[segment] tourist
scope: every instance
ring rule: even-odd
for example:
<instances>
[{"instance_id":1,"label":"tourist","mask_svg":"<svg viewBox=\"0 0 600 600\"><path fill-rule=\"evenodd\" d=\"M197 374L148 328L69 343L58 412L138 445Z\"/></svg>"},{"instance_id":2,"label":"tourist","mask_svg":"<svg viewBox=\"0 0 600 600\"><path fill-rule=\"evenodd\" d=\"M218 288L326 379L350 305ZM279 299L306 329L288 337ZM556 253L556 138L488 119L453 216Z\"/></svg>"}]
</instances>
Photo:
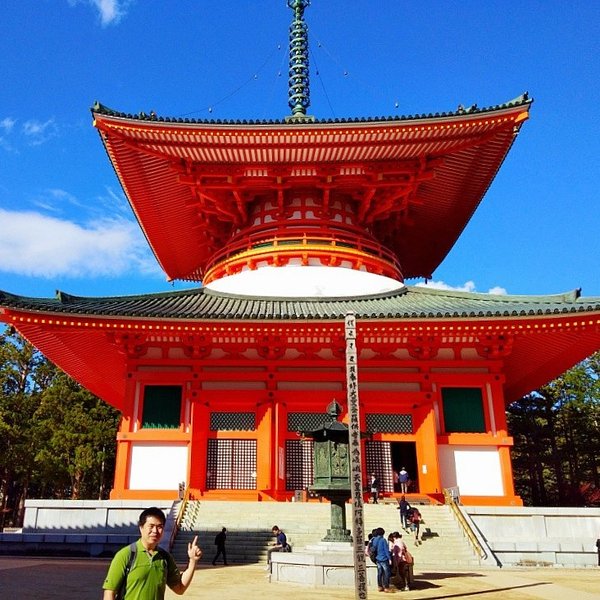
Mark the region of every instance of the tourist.
<instances>
[{"instance_id":1,"label":"tourist","mask_svg":"<svg viewBox=\"0 0 600 600\"><path fill-rule=\"evenodd\" d=\"M412 562L412 557L408 551L406 545L402 539L402 535L398 532L394 532L392 535L392 546L391 550L392 558L392 564L396 575L398 579L398 589L404 591L409 591L409 567Z\"/></svg>"},{"instance_id":2,"label":"tourist","mask_svg":"<svg viewBox=\"0 0 600 600\"><path fill-rule=\"evenodd\" d=\"M410 504L409 504L404 495L402 495L398 502L399 504L400 517L401 523L401 527L406 531L409 525L408 518L408 513L411 508Z\"/></svg>"},{"instance_id":3,"label":"tourist","mask_svg":"<svg viewBox=\"0 0 600 600\"><path fill-rule=\"evenodd\" d=\"M217 549L215 557L213 558L212 565L215 566L217 560L221 555L223 558L223 562L225 566L228 566L225 544L226 540L226 529L227 528L223 527L220 533L216 534L214 542Z\"/></svg>"},{"instance_id":4,"label":"tourist","mask_svg":"<svg viewBox=\"0 0 600 600\"><path fill-rule=\"evenodd\" d=\"M372 502L374 504L378 504L379 491L380 487L379 481L376 477L374 473L371 474L370 484L369 484Z\"/></svg>"},{"instance_id":5,"label":"tourist","mask_svg":"<svg viewBox=\"0 0 600 600\"><path fill-rule=\"evenodd\" d=\"M391 557L388 545L388 543L384 537L385 532L383 528L378 528L376 531L376 535L371 541L371 545L375 551L375 559L377 567L377 574L378 590L381 592L390 592L390 561Z\"/></svg>"},{"instance_id":6,"label":"tourist","mask_svg":"<svg viewBox=\"0 0 600 600\"><path fill-rule=\"evenodd\" d=\"M271 570L271 556L273 552L287 552L290 548L287 542L287 538L284 532L275 524L272 528L272 534L276 537L276 541L268 548L267 553L267 565L266 570Z\"/></svg>"},{"instance_id":7,"label":"tourist","mask_svg":"<svg viewBox=\"0 0 600 600\"><path fill-rule=\"evenodd\" d=\"M372 539L377 535L377 529L373 529L371 533L368 534L367 539L365 542L365 555L368 556L371 543Z\"/></svg>"},{"instance_id":8,"label":"tourist","mask_svg":"<svg viewBox=\"0 0 600 600\"><path fill-rule=\"evenodd\" d=\"M177 595L183 595L192 582L197 564L203 554L197 543L197 535L188 545L188 565L185 571L181 572L176 565L172 555L158 546L163 534L166 520L163 511L156 507L146 508L140 515L138 523L141 538L133 546L126 546L118 551L111 562L103 586L103 600L114 600L118 592L120 598L151 598L157 600L164 600L166 585Z\"/></svg>"},{"instance_id":9,"label":"tourist","mask_svg":"<svg viewBox=\"0 0 600 600\"><path fill-rule=\"evenodd\" d=\"M400 493L404 494L408 493L408 488L410 480L410 477L404 466L399 472L398 477L400 485Z\"/></svg>"},{"instance_id":10,"label":"tourist","mask_svg":"<svg viewBox=\"0 0 600 600\"><path fill-rule=\"evenodd\" d=\"M421 543L419 539L420 525L422 518L421 514L417 508L413 507L412 512L410 519L411 527L415 534L415 544L418 545Z\"/></svg>"},{"instance_id":11,"label":"tourist","mask_svg":"<svg viewBox=\"0 0 600 600\"><path fill-rule=\"evenodd\" d=\"M391 579L395 577L397 573L397 561L394 560L394 546L395 542L394 540L393 533L390 533L387 538L388 544L388 548L390 552L391 557L390 562L390 577Z\"/></svg>"}]
</instances>

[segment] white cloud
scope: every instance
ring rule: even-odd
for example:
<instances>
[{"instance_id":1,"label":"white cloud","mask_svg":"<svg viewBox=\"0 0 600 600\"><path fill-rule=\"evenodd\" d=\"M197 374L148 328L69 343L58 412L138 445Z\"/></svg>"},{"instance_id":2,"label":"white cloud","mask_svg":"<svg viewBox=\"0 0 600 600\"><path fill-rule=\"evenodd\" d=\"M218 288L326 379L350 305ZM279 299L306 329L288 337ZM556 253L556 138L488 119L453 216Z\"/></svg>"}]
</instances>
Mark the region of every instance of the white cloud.
<instances>
[{"instance_id":1,"label":"white cloud","mask_svg":"<svg viewBox=\"0 0 600 600\"><path fill-rule=\"evenodd\" d=\"M52 188L45 191L42 196L32 200L32 204L45 211L57 213L62 212L65 204L73 205L79 208L86 208L77 199L77 198L67 191L57 188Z\"/></svg>"},{"instance_id":2,"label":"white cloud","mask_svg":"<svg viewBox=\"0 0 600 600\"><path fill-rule=\"evenodd\" d=\"M39 145L45 142L49 139L57 135L58 131L56 124L53 118L51 118L44 122L35 119L31 119L23 123L22 130L23 134L27 137L31 145Z\"/></svg>"},{"instance_id":3,"label":"white cloud","mask_svg":"<svg viewBox=\"0 0 600 600\"><path fill-rule=\"evenodd\" d=\"M5 117L0 122L0 146L6 150L17 152L24 142L30 146L38 146L55 137L59 134L59 128L54 118L49 118L45 122L34 118L23 121L19 128L15 127L17 120L11 117Z\"/></svg>"},{"instance_id":4,"label":"white cloud","mask_svg":"<svg viewBox=\"0 0 600 600\"><path fill-rule=\"evenodd\" d=\"M427 287L435 289L444 290L465 292L469 292L473 293L477 291L475 283L471 280L467 281L462 285L456 286L452 286L442 281L435 281L431 280L427 282L420 282L416 284L416 287ZM507 291L504 287L496 286L488 290L487 294L503 295L507 295Z\"/></svg>"},{"instance_id":5,"label":"white cloud","mask_svg":"<svg viewBox=\"0 0 600 600\"><path fill-rule=\"evenodd\" d=\"M502 287L498 286L495 286L488 291L489 294L498 295L507 295L508 293L506 289Z\"/></svg>"},{"instance_id":6,"label":"white cloud","mask_svg":"<svg viewBox=\"0 0 600 600\"><path fill-rule=\"evenodd\" d=\"M5 150L10 151L13 149L10 143L7 138L13 130L16 120L10 117L4 117L0 122L0 148L4 148Z\"/></svg>"},{"instance_id":7,"label":"white cloud","mask_svg":"<svg viewBox=\"0 0 600 600\"><path fill-rule=\"evenodd\" d=\"M118 24L126 12L131 0L69 0L69 5L74 6L77 4L88 4L94 7L98 12L100 17L101 25L106 26L112 24Z\"/></svg>"},{"instance_id":8,"label":"white cloud","mask_svg":"<svg viewBox=\"0 0 600 600\"><path fill-rule=\"evenodd\" d=\"M73 222L31 211L11 211L0 209L0 221L2 225L2 235L0 239L0 271L29 276L46 278L67 277L117 276L132 272L150 273L157 272L158 268L137 225L133 222L120 218L96 220L83 226Z\"/></svg>"},{"instance_id":9,"label":"white cloud","mask_svg":"<svg viewBox=\"0 0 600 600\"><path fill-rule=\"evenodd\" d=\"M10 133L12 130L16 122L16 120L10 117L5 117L4 119L0 120L0 129L1 129L6 133Z\"/></svg>"},{"instance_id":10,"label":"white cloud","mask_svg":"<svg viewBox=\"0 0 600 600\"><path fill-rule=\"evenodd\" d=\"M94 202L90 208L97 211L102 214L110 214L114 216L120 215L123 218L129 218L131 215L131 208L124 194L121 189L115 190L110 186L106 186L103 194L96 196Z\"/></svg>"}]
</instances>

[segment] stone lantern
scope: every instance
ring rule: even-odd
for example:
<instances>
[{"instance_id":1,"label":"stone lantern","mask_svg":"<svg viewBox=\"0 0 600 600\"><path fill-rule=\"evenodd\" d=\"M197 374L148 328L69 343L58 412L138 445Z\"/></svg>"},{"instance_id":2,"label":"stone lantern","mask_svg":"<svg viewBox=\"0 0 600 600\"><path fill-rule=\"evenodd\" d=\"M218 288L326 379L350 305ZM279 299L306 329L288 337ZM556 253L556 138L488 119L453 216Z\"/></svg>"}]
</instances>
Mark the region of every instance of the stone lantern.
<instances>
[{"instance_id":1,"label":"stone lantern","mask_svg":"<svg viewBox=\"0 0 600 600\"><path fill-rule=\"evenodd\" d=\"M346 527L346 518L345 503L351 497L350 476L349 437L347 426L340 422L338 418L342 410L340 406L334 399L327 408L327 420L320 430L300 432L304 437L314 439L314 482L310 489L329 500L331 504L331 527L322 541L327 542L352 542L351 532Z\"/></svg>"}]
</instances>

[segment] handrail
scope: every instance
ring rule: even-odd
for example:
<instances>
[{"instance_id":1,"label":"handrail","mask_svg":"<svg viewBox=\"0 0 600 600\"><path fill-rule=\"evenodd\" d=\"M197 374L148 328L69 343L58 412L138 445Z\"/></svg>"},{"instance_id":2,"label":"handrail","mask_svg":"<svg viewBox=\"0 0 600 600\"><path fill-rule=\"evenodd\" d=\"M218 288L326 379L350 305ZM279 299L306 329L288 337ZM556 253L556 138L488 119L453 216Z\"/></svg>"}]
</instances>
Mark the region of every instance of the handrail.
<instances>
[{"instance_id":1,"label":"handrail","mask_svg":"<svg viewBox=\"0 0 600 600\"><path fill-rule=\"evenodd\" d=\"M175 519L174 527L172 529L169 541L169 548L172 548L173 544L181 526L183 519L190 497L190 491L188 486L183 490L183 494L181 494L181 487L180 490L180 498L181 502L178 508L177 515Z\"/></svg>"},{"instance_id":2,"label":"handrail","mask_svg":"<svg viewBox=\"0 0 600 600\"><path fill-rule=\"evenodd\" d=\"M238 240L233 239L221 250L215 253L207 267L207 271L223 261L235 257L241 253L245 253L263 249L273 249L293 243L304 248L309 248L313 246L326 246L332 248L344 248L355 249L370 255L377 259L386 261L401 271L398 259L394 253L375 240L368 239L364 233L345 231L330 231L326 233L317 228L300 232L291 232L287 230L283 232L273 232L273 228L265 228L265 234L259 235L254 232Z\"/></svg>"},{"instance_id":3,"label":"handrail","mask_svg":"<svg viewBox=\"0 0 600 600\"><path fill-rule=\"evenodd\" d=\"M484 560L488 558L488 554L478 538L471 525L464 515L462 511L459 507L460 499L459 500L458 488L444 488L443 491L445 502L445 504L449 505L456 519L463 530L467 538L471 544L475 552L479 558Z\"/></svg>"}]
</instances>

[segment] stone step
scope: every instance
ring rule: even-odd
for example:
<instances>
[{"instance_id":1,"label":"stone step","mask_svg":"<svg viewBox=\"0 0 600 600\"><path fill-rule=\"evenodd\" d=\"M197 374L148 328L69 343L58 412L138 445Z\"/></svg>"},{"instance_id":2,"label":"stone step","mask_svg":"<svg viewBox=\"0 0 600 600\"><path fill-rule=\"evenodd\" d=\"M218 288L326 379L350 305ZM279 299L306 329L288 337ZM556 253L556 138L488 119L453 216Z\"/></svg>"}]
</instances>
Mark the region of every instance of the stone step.
<instances>
[{"instance_id":1,"label":"stone step","mask_svg":"<svg viewBox=\"0 0 600 600\"><path fill-rule=\"evenodd\" d=\"M321 541L330 525L330 504L317 502L299 503L196 501L189 503L173 551L178 562L185 562L187 554L187 543L197 534L207 560L211 560L215 552L214 537L224 525L228 529L227 548L228 560L233 563L265 562L268 545L272 541L271 528L275 523L285 532L292 546L298 550ZM467 567L477 566L479 562L447 506L424 505L418 507L424 519L420 532L424 542L415 546L414 535L401 530L398 510L394 503L374 505L365 505L365 533L376 527L382 526L387 532L400 531L416 561L421 567L442 568L450 564ZM351 527L351 506L347 504L347 525Z\"/></svg>"}]
</instances>

